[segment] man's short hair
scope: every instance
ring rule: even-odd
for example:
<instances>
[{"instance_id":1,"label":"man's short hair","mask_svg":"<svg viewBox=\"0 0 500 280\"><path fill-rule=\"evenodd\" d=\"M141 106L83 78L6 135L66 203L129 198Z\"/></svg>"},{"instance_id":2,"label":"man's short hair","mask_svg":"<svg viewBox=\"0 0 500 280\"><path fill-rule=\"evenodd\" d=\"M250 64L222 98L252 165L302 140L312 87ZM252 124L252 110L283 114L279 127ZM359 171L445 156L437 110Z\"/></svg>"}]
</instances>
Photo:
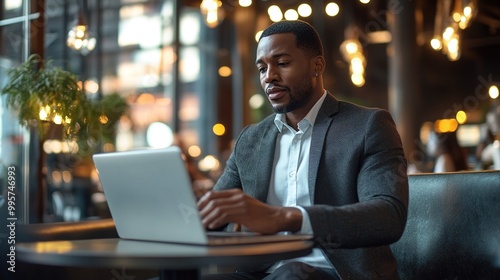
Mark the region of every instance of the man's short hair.
<instances>
[{"instance_id":1,"label":"man's short hair","mask_svg":"<svg viewBox=\"0 0 500 280\"><path fill-rule=\"evenodd\" d=\"M259 41L263 38L272 35L276 34L289 33L294 33L296 40L296 46L301 49L302 49L312 56L323 56L323 47L319 36L315 28L308 23L304 21L298 20L292 20L290 21L286 20L274 23L265 29L260 36Z\"/></svg>"}]
</instances>

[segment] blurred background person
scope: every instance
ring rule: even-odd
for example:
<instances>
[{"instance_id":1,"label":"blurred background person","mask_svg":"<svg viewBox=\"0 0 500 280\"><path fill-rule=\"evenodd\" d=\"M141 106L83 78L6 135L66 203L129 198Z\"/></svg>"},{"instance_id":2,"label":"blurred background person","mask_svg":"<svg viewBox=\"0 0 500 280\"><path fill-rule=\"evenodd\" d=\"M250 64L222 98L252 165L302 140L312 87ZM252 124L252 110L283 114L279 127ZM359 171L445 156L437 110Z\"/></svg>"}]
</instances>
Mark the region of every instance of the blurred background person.
<instances>
[{"instance_id":1,"label":"blurred background person","mask_svg":"<svg viewBox=\"0 0 500 280\"><path fill-rule=\"evenodd\" d=\"M476 151L476 157L481 169L490 169L494 163L494 153L497 152L494 145L495 141L500 141L500 103L495 103L488 112L486 116L486 122L482 128L481 135L481 141L478 145Z\"/></svg>"},{"instance_id":2,"label":"blurred background person","mask_svg":"<svg viewBox=\"0 0 500 280\"><path fill-rule=\"evenodd\" d=\"M449 172L467 170L468 166L465 150L460 146L455 132L439 133L435 131L432 131L429 136L427 147L427 153L434 158L434 163L433 172Z\"/></svg>"},{"instance_id":3,"label":"blurred background person","mask_svg":"<svg viewBox=\"0 0 500 280\"><path fill-rule=\"evenodd\" d=\"M215 179L205 172L202 171L198 166L198 161L188 152L188 148L185 143L179 135L175 135L173 144L178 146L181 150L184 158L192 186L196 197L199 198L203 195L208 191L211 190L215 183Z\"/></svg>"}]
</instances>

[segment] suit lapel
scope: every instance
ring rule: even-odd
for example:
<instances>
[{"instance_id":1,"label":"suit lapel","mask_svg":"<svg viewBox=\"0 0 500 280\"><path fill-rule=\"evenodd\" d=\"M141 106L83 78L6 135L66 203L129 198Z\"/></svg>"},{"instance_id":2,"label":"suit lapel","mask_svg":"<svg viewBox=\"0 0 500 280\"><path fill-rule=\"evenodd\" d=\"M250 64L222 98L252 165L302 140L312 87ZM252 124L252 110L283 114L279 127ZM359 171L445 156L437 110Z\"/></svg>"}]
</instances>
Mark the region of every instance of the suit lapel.
<instances>
[{"instance_id":1,"label":"suit lapel","mask_svg":"<svg viewBox=\"0 0 500 280\"><path fill-rule=\"evenodd\" d=\"M254 186L249 192L252 196L262 201L266 201L268 193L271 176L273 168L274 157L276 142L278 131L272 120L267 126L262 136L261 140L255 153L258 157L258 162L255 163L259 166L254 181Z\"/></svg>"},{"instance_id":2,"label":"suit lapel","mask_svg":"<svg viewBox=\"0 0 500 280\"><path fill-rule=\"evenodd\" d=\"M315 187L319 164L324 146L326 135L333 120L333 114L337 112L338 108L338 101L328 92L315 121L312 134L308 175L308 180L311 203L314 204ZM255 152L259 160L253 164L259 165L254 180L254 187L244 191L261 201L266 201L268 193L273 167L275 150L278 131L274 123L274 118L270 118L270 122L266 126L257 149Z\"/></svg>"},{"instance_id":3,"label":"suit lapel","mask_svg":"<svg viewBox=\"0 0 500 280\"><path fill-rule=\"evenodd\" d=\"M316 180L320 161L325 142L326 135L333 120L333 114L337 112L338 108L338 101L328 92L326 97L319 111L313 128L311 141L310 152L308 175L308 184L311 204L314 204L315 190Z\"/></svg>"}]
</instances>

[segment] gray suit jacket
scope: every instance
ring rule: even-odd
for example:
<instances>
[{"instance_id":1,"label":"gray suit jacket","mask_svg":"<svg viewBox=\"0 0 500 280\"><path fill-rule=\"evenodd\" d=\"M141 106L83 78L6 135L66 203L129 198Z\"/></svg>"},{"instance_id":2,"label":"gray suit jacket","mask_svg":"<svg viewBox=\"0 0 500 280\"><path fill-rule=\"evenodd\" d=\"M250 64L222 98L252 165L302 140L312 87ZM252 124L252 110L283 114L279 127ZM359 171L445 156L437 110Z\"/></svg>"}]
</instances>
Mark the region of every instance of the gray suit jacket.
<instances>
[{"instance_id":1,"label":"gray suit jacket","mask_svg":"<svg viewBox=\"0 0 500 280\"><path fill-rule=\"evenodd\" d=\"M316 243L343 279L397 279L397 264L388 245L398 240L402 234L406 223L408 200L408 187L407 168L401 141L392 118L388 112L384 110L364 107L337 100L329 92L314 123L311 143L309 169L309 186L313 206L305 207L310 217ZM273 114L257 124L246 127L239 136L223 173L215 186L216 190L238 188L261 201L266 201L270 180L278 131L273 121Z\"/></svg>"}]
</instances>

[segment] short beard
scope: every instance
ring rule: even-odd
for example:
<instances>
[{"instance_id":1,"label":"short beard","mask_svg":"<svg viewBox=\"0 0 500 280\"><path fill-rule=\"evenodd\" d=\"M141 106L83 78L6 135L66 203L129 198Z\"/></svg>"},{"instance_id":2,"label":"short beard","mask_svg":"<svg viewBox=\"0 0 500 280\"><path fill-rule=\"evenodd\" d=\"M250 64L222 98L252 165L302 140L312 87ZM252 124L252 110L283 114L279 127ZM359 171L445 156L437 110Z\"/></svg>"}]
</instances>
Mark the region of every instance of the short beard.
<instances>
[{"instance_id":1,"label":"short beard","mask_svg":"<svg viewBox=\"0 0 500 280\"><path fill-rule=\"evenodd\" d=\"M304 105L301 101L295 98L291 97L290 101L288 104L284 105L278 105L274 107L273 108L276 113L280 113L284 114L295 110L298 109Z\"/></svg>"},{"instance_id":2,"label":"short beard","mask_svg":"<svg viewBox=\"0 0 500 280\"><path fill-rule=\"evenodd\" d=\"M285 114L286 113L293 111L302 107L306 104L311 97L312 87L311 82L306 85L302 84L301 86L296 89L296 95L291 95L289 91L289 94L290 100L287 104L280 106L273 106L273 110L277 113Z\"/></svg>"}]
</instances>

